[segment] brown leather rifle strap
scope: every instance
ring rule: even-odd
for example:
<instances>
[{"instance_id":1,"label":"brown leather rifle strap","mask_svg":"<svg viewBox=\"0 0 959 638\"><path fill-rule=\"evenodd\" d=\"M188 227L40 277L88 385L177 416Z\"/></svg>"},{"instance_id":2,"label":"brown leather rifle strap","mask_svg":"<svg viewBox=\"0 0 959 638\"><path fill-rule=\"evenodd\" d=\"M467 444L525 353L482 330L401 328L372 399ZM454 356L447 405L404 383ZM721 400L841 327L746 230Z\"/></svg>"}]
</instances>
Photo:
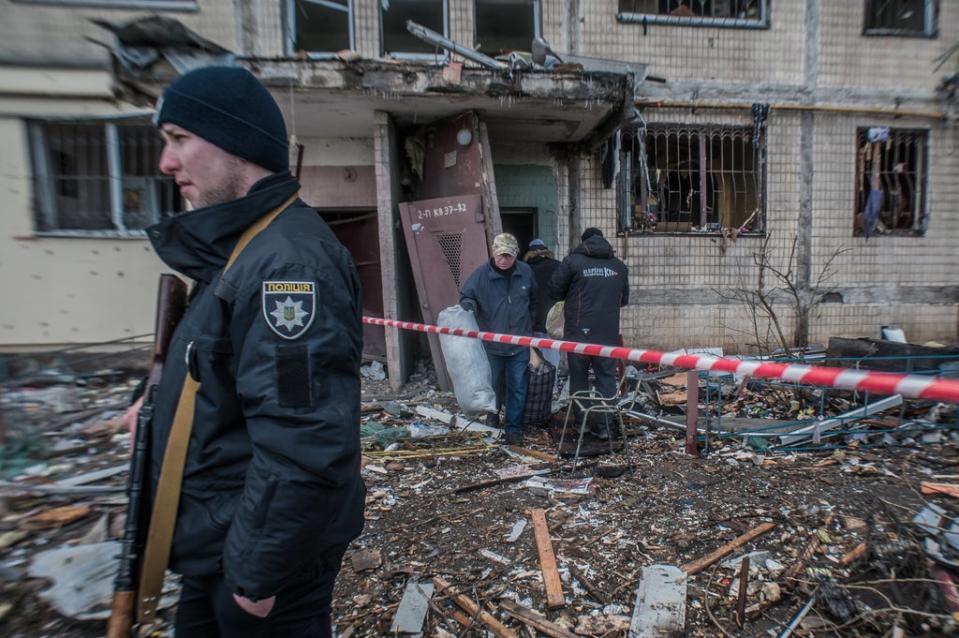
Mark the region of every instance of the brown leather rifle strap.
<instances>
[{"instance_id":1,"label":"brown leather rifle strap","mask_svg":"<svg viewBox=\"0 0 959 638\"><path fill-rule=\"evenodd\" d=\"M165 573L169 560L179 504L186 457L193 425L195 401L201 384L190 375L188 360L187 370L181 391L163 459L147 535L140 575L138 593L137 620L140 625L151 625L156 619L157 607L161 596ZM265 215L244 231L232 252L223 272L225 274L249 243L281 213L298 198L297 192L281 205Z\"/></svg>"}]
</instances>

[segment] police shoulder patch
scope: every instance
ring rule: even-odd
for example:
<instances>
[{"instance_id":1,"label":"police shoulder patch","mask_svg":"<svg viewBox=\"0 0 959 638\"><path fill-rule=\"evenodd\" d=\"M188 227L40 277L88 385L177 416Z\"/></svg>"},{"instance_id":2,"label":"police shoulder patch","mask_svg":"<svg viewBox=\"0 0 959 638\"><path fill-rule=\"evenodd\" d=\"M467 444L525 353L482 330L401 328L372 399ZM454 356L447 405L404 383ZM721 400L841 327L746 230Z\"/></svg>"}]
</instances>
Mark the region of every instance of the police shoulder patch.
<instances>
[{"instance_id":1,"label":"police shoulder patch","mask_svg":"<svg viewBox=\"0 0 959 638\"><path fill-rule=\"evenodd\" d=\"M296 339L306 332L313 321L316 307L316 284L311 281L262 281L262 305L264 318L273 332L285 339Z\"/></svg>"}]
</instances>

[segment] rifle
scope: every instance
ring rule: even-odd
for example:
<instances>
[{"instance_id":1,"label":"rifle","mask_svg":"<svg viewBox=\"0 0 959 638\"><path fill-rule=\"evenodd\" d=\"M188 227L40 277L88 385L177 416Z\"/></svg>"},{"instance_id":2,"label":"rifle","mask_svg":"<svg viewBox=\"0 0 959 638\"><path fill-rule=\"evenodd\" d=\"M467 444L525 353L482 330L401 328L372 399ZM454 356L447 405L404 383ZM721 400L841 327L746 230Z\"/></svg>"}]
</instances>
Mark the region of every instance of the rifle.
<instances>
[{"instance_id":1,"label":"rifle","mask_svg":"<svg viewBox=\"0 0 959 638\"><path fill-rule=\"evenodd\" d=\"M145 505L144 492L146 488L149 440L149 433L154 407L154 397L157 385L160 381L173 332L185 312L187 292L186 284L174 275L165 274L160 276L157 301L154 341L150 372L145 385L144 401L138 415L127 487L128 505L118 571L115 581L111 615L107 627L107 638L129 638L136 623L137 587L139 579L140 557L148 525L149 511Z\"/></svg>"}]
</instances>

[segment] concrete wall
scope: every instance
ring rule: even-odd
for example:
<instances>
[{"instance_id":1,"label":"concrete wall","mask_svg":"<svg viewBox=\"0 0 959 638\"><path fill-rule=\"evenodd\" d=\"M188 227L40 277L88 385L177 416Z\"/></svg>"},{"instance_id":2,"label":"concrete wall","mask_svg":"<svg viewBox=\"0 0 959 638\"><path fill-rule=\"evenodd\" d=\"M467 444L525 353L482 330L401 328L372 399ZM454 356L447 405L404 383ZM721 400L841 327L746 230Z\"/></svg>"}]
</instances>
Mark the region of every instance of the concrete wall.
<instances>
[{"instance_id":1,"label":"concrete wall","mask_svg":"<svg viewBox=\"0 0 959 638\"><path fill-rule=\"evenodd\" d=\"M881 325L899 325L911 341L955 341L959 314L954 291L959 265L955 242L959 232L959 131L926 121L825 113L816 113L812 149L812 225L802 229L797 216L804 183L798 159L802 150L801 114L776 111L769 119L767 213L772 263L787 270L794 237L808 241L813 286L831 258L833 275L826 279L823 289L836 290L844 297L843 303L822 304L811 314L810 341L825 343L830 335L877 336ZM649 235L613 238L612 243L630 269L632 300L621 321L628 343L657 348L720 345L729 350L750 350L753 343L751 312L728 298L738 289L755 289L758 273L752 256L761 250L763 238L743 237L732 243L710 235L672 236ZM929 129L928 231L924 237L899 236L853 237L857 127L892 126ZM615 237L615 190L602 188L597 159L584 155L582 173L583 225L598 225L608 237ZM750 125L751 118L735 111L713 110L647 109L648 122L685 122L691 124ZM775 308L787 337L791 338L795 319L792 306L780 304Z\"/></svg>"},{"instance_id":2,"label":"concrete wall","mask_svg":"<svg viewBox=\"0 0 959 638\"><path fill-rule=\"evenodd\" d=\"M31 170L24 123L16 118L0 117L0 166L0 259L0 297L6 301L0 305L0 346L106 341L152 332L156 278L162 266L145 239L122 240L114 239L40 238L33 235ZM87 104L89 110L103 110Z\"/></svg>"},{"instance_id":3,"label":"concrete wall","mask_svg":"<svg viewBox=\"0 0 959 638\"><path fill-rule=\"evenodd\" d=\"M107 67L108 54L106 49L88 40L86 36L105 43L110 43L113 37L110 32L92 23L91 18L101 19L115 24L121 24L135 18L150 15L154 11L95 8L81 5L50 5L0 0L0 61L4 64L29 64L40 65L63 64L71 66L96 66ZM178 20L204 37L232 50L237 49L234 3L230 0L197 0L195 11L161 11L162 15Z\"/></svg>"},{"instance_id":4,"label":"concrete wall","mask_svg":"<svg viewBox=\"0 0 959 638\"><path fill-rule=\"evenodd\" d=\"M942 76L955 71L955 61L936 72L933 60L940 56L959 39L959 3L949 0L939 0L939 35L935 38L878 36L862 36L865 2L833 2L822 0L821 40L818 84L823 87L866 90L895 89L897 94L915 92L927 95Z\"/></svg>"}]
</instances>

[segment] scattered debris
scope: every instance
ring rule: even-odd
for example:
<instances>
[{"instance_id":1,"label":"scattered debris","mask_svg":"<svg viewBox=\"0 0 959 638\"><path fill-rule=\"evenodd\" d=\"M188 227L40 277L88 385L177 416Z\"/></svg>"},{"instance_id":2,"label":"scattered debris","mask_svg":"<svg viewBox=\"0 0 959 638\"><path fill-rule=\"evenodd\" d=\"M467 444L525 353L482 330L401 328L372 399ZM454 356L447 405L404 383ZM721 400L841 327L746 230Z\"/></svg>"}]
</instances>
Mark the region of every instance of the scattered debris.
<instances>
[{"instance_id":1,"label":"scattered debris","mask_svg":"<svg viewBox=\"0 0 959 638\"><path fill-rule=\"evenodd\" d=\"M379 550L365 550L354 553L350 558L353 569L357 573L378 568L382 563L382 558Z\"/></svg>"},{"instance_id":2,"label":"scattered debris","mask_svg":"<svg viewBox=\"0 0 959 638\"><path fill-rule=\"evenodd\" d=\"M434 587L432 583L409 580L402 598L393 619L390 631L393 635L400 633L405 634L421 634L430 599L432 598Z\"/></svg>"},{"instance_id":3,"label":"scattered debris","mask_svg":"<svg viewBox=\"0 0 959 638\"><path fill-rule=\"evenodd\" d=\"M705 556L697 560L682 566L682 571L689 575L693 575L703 570L752 540L770 531L776 527L776 523L766 522L754 528Z\"/></svg>"},{"instance_id":4,"label":"scattered debris","mask_svg":"<svg viewBox=\"0 0 959 638\"><path fill-rule=\"evenodd\" d=\"M552 638L577 638L575 634L563 627L550 621L543 615L509 600L504 600L499 604L507 614L520 621L531 628Z\"/></svg>"},{"instance_id":5,"label":"scattered debris","mask_svg":"<svg viewBox=\"0 0 959 638\"><path fill-rule=\"evenodd\" d=\"M29 518L22 524L26 529L37 530L41 529L61 527L69 524L86 517L90 513L91 509L89 505L78 505L74 506L63 506L47 510Z\"/></svg>"},{"instance_id":6,"label":"scattered debris","mask_svg":"<svg viewBox=\"0 0 959 638\"><path fill-rule=\"evenodd\" d=\"M119 542L107 542L98 544L59 548L39 553L33 560L28 572L31 577L52 581L52 587L40 593L58 612L70 618L82 620L103 620L108 617L113 590L113 582L116 572L116 562L120 549Z\"/></svg>"},{"instance_id":7,"label":"scattered debris","mask_svg":"<svg viewBox=\"0 0 959 638\"><path fill-rule=\"evenodd\" d=\"M627 635L635 614L638 589L653 565L685 565L687 587L683 633L698 638L728 633L750 635L781 632L805 603L810 607L791 630L792 636L830 632L828 623L847 624L850 635L879 636L873 626L901 626L904 635L950 635L959 624L959 526L955 501L940 489L920 501L921 484L959 485L959 458L954 411L933 402L909 400L883 414L862 418L865 396L716 375L700 376L700 438L711 433L706 457L684 454L685 405L659 405L655 397L686 390L687 374L629 366L628 383L639 389L636 406L648 415L624 414L630 451L573 468L570 460L558 455L552 427L528 431L523 449L496 444L501 430L461 416L453 395L436 390L422 365L414 381L396 395L384 383L365 378L362 414L363 476L369 486L364 534L353 543L334 598L334 618L340 638L368 638L395 634L432 636L527 635ZM122 527L129 434L108 425L121 415L133 381L109 374L109 382L38 396L26 385L2 397L8 434L16 445L0 452L0 585L0 600L16 609L2 618L6 634L93 638L101 628L65 615L44 592L54 579L33 575L32 561L46 552L110 544ZM779 436L851 413L857 415L821 437L831 445L817 448L810 435L793 447L778 446ZM539 532L553 551L549 570L526 512L547 507ZM454 589L424 594L434 576L441 578ZM550 607L546 571L564 606ZM451 601L450 592L473 601L472 611ZM424 605L433 610L420 621L407 613ZM56 398L80 411L57 413ZM477 612L486 612L500 627L489 627ZM169 582L167 601L175 600L176 580ZM608 442L599 442L596 453L609 455ZM161 614L168 634L172 612ZM81 613L104 614L105 604ZM413 439L410 426L428 435Z\"/></svg>"},{"instance_id":8,"label":"scattered debris","mask_svg":"<svg viewBox=\"0 0 959 638\"><path fill-rule=\"evenodd\" d=\"M687 573L675 566L658 564L642 568L642 577L637 591L633 614L629 627L630 636L634 638L656 638L667 635L680 634L684 631L687 589Z\"/></svg>"},{"instance_id":9,"label":"scattered debris","mask_svg":"<svg viewBox=\"0 0 959 638\"><path fill-rule=\"evenodd\" d=\"M517 634L508 628L488 612L484 610L474 601L467 596L457 592L446 580L438 576L433 576L433 582L440 591L449 597L459 606L489 629L498 638L518 638Z\"/></svg>"}]
</instances>

